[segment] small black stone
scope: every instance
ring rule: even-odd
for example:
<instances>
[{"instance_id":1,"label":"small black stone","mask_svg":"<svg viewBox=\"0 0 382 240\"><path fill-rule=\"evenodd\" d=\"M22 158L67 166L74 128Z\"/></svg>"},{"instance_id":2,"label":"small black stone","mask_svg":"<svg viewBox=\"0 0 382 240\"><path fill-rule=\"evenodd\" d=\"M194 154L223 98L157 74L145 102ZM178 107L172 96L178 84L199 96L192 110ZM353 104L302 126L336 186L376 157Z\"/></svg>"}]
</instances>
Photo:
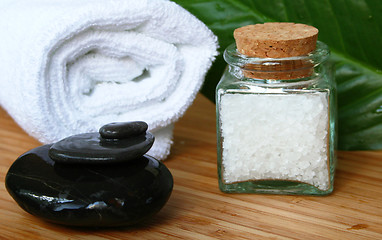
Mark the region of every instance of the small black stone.
<instances>
[{"instance_id":1,"label":"small black stone","mask_svg":"<svg viewBox=\"0 0 382 240\"><path fill-rule=\"evenodd\" d=\"M19 157L11 166L6 176L6 187L9 193L23 209L33 215L55 223L75 226L98 227L130 225L146 220L159 211L166 203L172 191L173 185L173 179L171 174L164 164L149 156L145 155L126 162L111 163L107 165L99 164L66 164L53 161L48 154L51 145L44 145L28 152Z\"/></svg>"},{"instance_id":2,"label":"small black stone","mask_svg":"<svg viewBox=\"0 0 382 240\"><path fill-rule=\"evenodd\" d=\"M104 138L109 139L123 139L132 137L140 135L146 132L148 128L148 126L146 122L140 121L137 121L133 122L120 122L107 124L101 127L99 131L100 135Z\"/></svg>"},{"instance_id":3,"label":"small black stone","mask_svg":"<svg viewBox=\"0 0 382 240\"><path fill-rule=\"evenodd\" d=\"M137 136L124 139L112 140L102 138L99 133L88 133L76 135L66 138L52 145L49 151L49 155L54 161L65 163L96 163L94 164L126 161L132 160L145 154L151 147L154 141L154 137L151 133L147 132Z\"/></svg>"}]
</instances>

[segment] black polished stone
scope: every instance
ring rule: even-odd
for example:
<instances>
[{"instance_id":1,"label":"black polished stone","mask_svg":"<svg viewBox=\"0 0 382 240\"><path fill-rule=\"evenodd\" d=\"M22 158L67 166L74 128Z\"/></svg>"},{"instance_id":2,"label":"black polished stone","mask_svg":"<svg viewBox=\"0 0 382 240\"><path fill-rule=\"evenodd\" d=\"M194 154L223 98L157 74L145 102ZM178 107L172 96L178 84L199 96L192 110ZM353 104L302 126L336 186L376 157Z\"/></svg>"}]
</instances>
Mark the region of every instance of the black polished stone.
<instances>
[{"instance_id":1,"label":"black polished stone","mask_svg":"<svg viewBox=\"0 0 382 240\"><path fill-rule=\"evenodd\" d=\"M105 125L100 128L99 132L102 138L109 139L123 139L141 135L145 133L147 131L148 127L147 123L142 121L135 121L133 122L122 122L110 123Z\"/></svg>"},{"instance_id":2,"label":"black polished stone","mask_svg":"<svg viewBox=\"0 0 382 240\"><path fill-rule=\"evenodd\" d=\"M162 163L146 155L127 162L111 163L107 165L99 164L65 164L53 161L48 154L51 145L44 145L28 152L19 157L10 168L6 176L6 188L11 195L24 210L36 216L52 222L75 226L94 226L99 227L129 225L143 221L159 211L166 203L171 193L173 186L173 179L171 173Z\"/></svg>"},{"instance_id":3,"label":"black polished stone","mask_svg":"<svg viewBox=\"0 0 382 240\"><path fill-rule=\"evenodd\" d=\"M124 139L117 139L115 140L102 138L99 133L88 133L71 136L53 144L49 151L49 154L51 158L58 162L69 163L105 163L127 161L132 160L145 154L152 146L154 141L154 137L151 133L147 132L136 136Z\"/></svg>"}]
</instances>

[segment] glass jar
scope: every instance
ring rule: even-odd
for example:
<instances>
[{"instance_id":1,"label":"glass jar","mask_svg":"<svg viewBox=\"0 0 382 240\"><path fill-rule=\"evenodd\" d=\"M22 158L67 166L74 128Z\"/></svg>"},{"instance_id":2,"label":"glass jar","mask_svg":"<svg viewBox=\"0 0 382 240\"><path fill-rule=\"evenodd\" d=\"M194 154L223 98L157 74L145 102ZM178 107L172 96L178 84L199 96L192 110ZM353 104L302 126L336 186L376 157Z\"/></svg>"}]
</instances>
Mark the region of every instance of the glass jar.
<instances>
[{"instance_id":1,"label":"glass jar","mask_svg":"<svg viewBox=\"0 0 382 240\"><path fill-rule=\"evenodd\" d=\"M242 55L233 44L224 51L224 58L228 65L216 89L218 169L219 185L221 191L228 192L315 195L325 195L333 192L333 184L336 161L336 88L327 60L330 54L327 45L317 40L316 50L308 55L284 58L258 58Z\"/></svg>"}]
</instances>

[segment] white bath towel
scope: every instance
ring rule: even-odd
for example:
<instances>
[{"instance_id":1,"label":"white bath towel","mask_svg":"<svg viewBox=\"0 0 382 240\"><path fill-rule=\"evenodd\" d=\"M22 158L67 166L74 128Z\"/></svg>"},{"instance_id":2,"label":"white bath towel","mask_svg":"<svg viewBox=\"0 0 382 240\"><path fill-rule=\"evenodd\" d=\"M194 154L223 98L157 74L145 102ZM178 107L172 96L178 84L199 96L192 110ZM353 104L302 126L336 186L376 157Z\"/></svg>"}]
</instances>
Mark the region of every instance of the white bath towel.
<instances>
[{"instance_id":1,"label":"white bath towel","mask_svg":"<svg viewBox=\"0 0 382 240\"><path fill-rule=\"evenodd\" d=\"M216 54L217 40L211 31L200 21L184 9L172 2L163 0L1 0L0 6L0 104L25 131L43 143L51 143L73 134L96 131L105 123L137 120L146 121L157 139L149 154L162 160L168 155L172 139L173 123L183 115L194 99Z\"/></svg>"}]
</instances>

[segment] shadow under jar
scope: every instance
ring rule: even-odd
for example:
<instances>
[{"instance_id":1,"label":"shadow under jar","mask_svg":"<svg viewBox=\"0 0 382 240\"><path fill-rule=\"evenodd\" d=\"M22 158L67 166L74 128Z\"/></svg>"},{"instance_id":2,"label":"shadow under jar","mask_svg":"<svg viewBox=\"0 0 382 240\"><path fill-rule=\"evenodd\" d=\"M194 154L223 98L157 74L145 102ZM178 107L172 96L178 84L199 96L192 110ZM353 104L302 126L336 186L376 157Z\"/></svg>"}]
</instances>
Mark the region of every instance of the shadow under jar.
<instances>
[{"instance_id":1,"label":"shadow under jar","mask_svg":"<svg viewBox=\"0 0 382 240\"><path fill-rule=\"evenodd\" d=\"M329 54L329 49L324 43L317 41L315 50L306 55L281 58L268 58L250 57L239 53L234 43L225 50L224 57L228 65L216 89L217 131L218 153L218 166L219 188L224 192L315 195L327 195L333 191L333 184L336 161L336 89L327 61Z\"/></svg>"}]
</instances>

